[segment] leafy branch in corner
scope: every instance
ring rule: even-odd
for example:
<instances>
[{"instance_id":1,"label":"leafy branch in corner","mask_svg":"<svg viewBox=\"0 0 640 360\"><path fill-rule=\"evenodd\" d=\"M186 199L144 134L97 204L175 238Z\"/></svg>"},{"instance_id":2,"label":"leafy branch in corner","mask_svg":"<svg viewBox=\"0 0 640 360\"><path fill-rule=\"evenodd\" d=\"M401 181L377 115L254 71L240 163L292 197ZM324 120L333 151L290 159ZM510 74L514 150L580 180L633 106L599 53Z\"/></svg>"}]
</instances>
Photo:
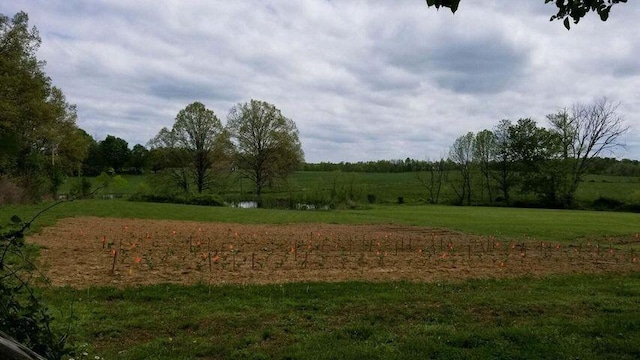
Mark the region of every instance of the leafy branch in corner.
<instances>
[{"instance_id":1,"label":"leafy branch in corner","mask_svg":"<svg viewBox=\"0 0 640 360\"><path fill-rule=\"evenodd\" d=\"M550 21L559 20L563 20L563 24L568 31L570 28L570 18L576 24L585 16L590 12L596 12L602 21L608 21L610 11L613 5L627 2L627 0L544 0L545 4L552 3L557 6L557 13L550 18ZM428 7L435 6L437 10L441 7L449 8L454 14L459 6L460 0L426 0Z\"/></svg>"},{"instance_id":2,"label":"leafy branch in corner","mask_svg":"<svg viewBox=\"0 0 640 360\"><path fill-rule=\"evenodd\" d=\"M0 294L0 347L0 358L19 359L45 359L59 359L71 351L67 346L67 334L56 336L50 326L54 319L47 308L39 299L34 289L30 284L34 277L34 272L44 278L43 274L38 271L33 259L34 255L32 251L24 251L24 239L25 233L40 216L51 209L63 203L92 196L98 191L107 187L113 178L113 174L109 174L101 185L88 194L77 198L71 198L61 199L51 204L38 212L27 222L22 222L19 216L13 215L10 220L10 225L5 229L0 228Z\"/></svg>"}]
</instances>

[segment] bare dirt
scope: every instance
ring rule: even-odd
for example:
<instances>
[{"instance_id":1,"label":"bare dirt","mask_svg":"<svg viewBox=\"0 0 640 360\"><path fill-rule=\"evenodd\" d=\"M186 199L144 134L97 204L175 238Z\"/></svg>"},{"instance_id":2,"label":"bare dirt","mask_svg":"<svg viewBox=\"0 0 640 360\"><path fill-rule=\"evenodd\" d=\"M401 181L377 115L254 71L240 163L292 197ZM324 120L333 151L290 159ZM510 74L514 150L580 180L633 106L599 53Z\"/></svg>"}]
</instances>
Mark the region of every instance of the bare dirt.
<instances>
[{"instance_id":1,"label":"bare dirt","mask_svg":"<svg viewBox=\"0 0 640 360\"><path fill-rule=\"evenodd\" d=\"M640 270L639 238L632 236L603 243L581 238L574 244L545 242L532 239L524 241L475 236L442 229L392 225L342 225L320 224L258 225L85 217L64 219L27 240L41 246L40 266L53 285L81 288L104 285L120 287L164 283L264 284L303 281L342 281L355 280L378 281L396 280L419 281L453 281L471 278L498 278L528 275L535 276L564 273L625 272Z\"/></svg>"}]
</instances>

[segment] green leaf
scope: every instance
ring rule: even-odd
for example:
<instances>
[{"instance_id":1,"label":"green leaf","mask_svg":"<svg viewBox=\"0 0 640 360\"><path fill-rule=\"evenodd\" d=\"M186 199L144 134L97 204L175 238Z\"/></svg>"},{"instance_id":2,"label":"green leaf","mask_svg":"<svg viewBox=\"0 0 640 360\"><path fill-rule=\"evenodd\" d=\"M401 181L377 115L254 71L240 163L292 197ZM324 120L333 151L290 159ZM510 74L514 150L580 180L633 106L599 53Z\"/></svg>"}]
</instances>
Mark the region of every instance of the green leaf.
<instances>
[{"instance_id":1,"label":"green leaf","mask_svg":"<svg viewBox=\"0 0 640 360\"><path fill-rule=\"evenodd\" d=\"M565 17L564 24L565 28L568 30L570 30L570 22L568 16L566 19Z\"/></svg>"},{"instance_id":2,"label":"green leaf","mask_svg":"<svg viewBox=\"0 0 640 360\"><path fill-rule=\"evenodd\" d=\"M450 5L451 9L451 10L454 14L457 10L459 5L460 0L452 0Z\"/></svg>"},{"instance_id":3,"label":"green leaf","mask_svg":"<svg viewBox=\"0 0 640 360\"><path fill-rule=\"evenodd\" d=\"M426 0L428 6L434 6L438 9L441 7L446 7L451 9L452 13L456 12L459 5L460 0Z\"/></svg>"},{"instance_id":4,"label":"green leaf","mask_svg":"<svg viewBox=\"0 0 640 360\"><path fill-rule=\"evenodd\" d=\"M15 224L19 224L22 223L22 219L18 216L17 215L13 215L10 220L11 222Z\"/></svg>"}]
</instances>

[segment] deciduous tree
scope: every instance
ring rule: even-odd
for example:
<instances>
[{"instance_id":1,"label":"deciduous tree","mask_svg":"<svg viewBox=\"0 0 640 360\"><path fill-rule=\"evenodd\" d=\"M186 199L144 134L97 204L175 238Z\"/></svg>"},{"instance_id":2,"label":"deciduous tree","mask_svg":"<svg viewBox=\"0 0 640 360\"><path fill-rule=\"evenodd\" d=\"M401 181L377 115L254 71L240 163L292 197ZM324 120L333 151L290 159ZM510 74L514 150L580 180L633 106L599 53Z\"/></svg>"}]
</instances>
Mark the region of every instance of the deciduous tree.
<instances>
[{"instance_id":1,"label":"deciduous tree","mask_svg":"<svg viewBox=\"0 0 640 360\"><path fill-rule=\"evenodd\" d=\"M429 194L428 201L433 204L438 204L440 197L442 185L446 180L448 172L446 161L443 156L441 159L431 162L426 162L425 169L417 168L416 175L417 179L423 187L425 187ZM426 170L426 176L422 175L423 170Z\"/></svg>"},{"instance_id":2,"label":"deciduous tree","mask_svg":"<svg viewBox=\"0 0 640 360\"><path fill-rule=\"evenodd\" d=\"M467 205L471 205L471 179L472 163L474 140L474 134L470 132L465 135L461 136L455 140L450 150L449 159L457 165L461 175L461 181L458 189L454 185L454 190L458 195L460 204L462 204L466 201Z\"/></svg>"},{"instance_id":3,"label":"deciduous tree","mask_svg":"<svg viewBox=\"0 0 640 360\"><path fill-rule=\"evenodd\" d=\"M213 180L214 172L227 166L231 150L231 145L228 134L213 111L208 109L201 102L194 102L183 109L177 114L175 122L171 130L163 128L155 138L149 143L152 148L163 148L169 150L167 155L171 156L173 162L167 166L180 170L177 173L182 188L187 191L190 181L189 174L192 174L198 193L200 193L209 188Z\"/></svg>"},{"instance_id":4,"label":"deciduous tree","mask_svg":"<svg viewBox=\"0 0 640 360\"><path fill-rule=\"evenodd\" d=\"M497 151L497 143L496 138L492 131L488 130L483 130L476 134L473 149L473 160L477 165L482 175L483 183L484 187L486 187L490 205L493 202L491 180L491 170L490 165Z\"/></svg>"},{"instance_id":5,"label":"deciduous tree","mask_svg":"<svg viewBox=\"0 0 640 360\"><path fill-rule=\"evenodd\" d=\"M86 152L87 143L81 135L76 124L76 113L75 106L68 104L61 90L52 86L51 81L43 71L44 62L37 60L36 52L41 42L37 29L28 27L28 14L19 11L12 19L0 13L0 175L5 174L14 178L27 192L30 197L36 199L48 191L55 193L64 175L79 165Z\"/></svg>"},{"instance_id":6,"label":"deciduous tree","mask_svg":"<svg viewBox=\"0 0 640 360\"><path fill-rule=\"evenodd\" d=\"M547 116L552 132L556 134L559 141L566 170L569 176L567 185L564 191L564 201L566 206L571 207L578 187L589 167L593 163L594 159L623 145L621 141L622 136L627 133L629 129L622 116L617 113L619 103L614 103L606 98L600 98L589 104L574 103L570 114L565 110Z\"/></svg>"},{"instance_id":7,"label":"deciduous tree","mask_svg":"<svg viewBox=\"0 0 640 360\"><path fill-rule=\"evenodd\" d=\"M129 164L133 169L136 173L140 174L144 171L148 164L148 158L149 152L144 146L140 144L135 144L131 151L130 161Z\"/></svg>"},{"instance_id":8,"label":"deciduous tree","mask_svg":"<svg viewBox=\"0 0 640 360\"><path fill-rule=\"evenodd\" d=\"M509 128L510 146L513 160L519 176L521 186L523 191L535 194L548 206L558 206L558 195L561 190L564 178L561 167L558 167L557 161L560 150L559 143L556 136L544 128L538 127L536 121L528 118L520 120Z\"/></svg>"},{"instance_id":9,"label":"deciduous tree","mask_svg":"<svg viewBox=\"0 0 640 360\"><path fill-rule=\"evenodd\" d=\"M117 173L121 171L123 167L129 160L131 153L126 140L111 135L107 135L105 139L99 142L99 148L104 167L111 168Z\"/></svg>"},{"instance_id":10,"label":"deciduous tree","mask_svg":"<svg viewBox=\"0 0 640 360\"><path fill-rule=\"evenodd\" d=\"M264 188L279 179L283 179L300 166L304 159L304 155L298 135L298 130L294 121L284 116L279 109L273 105L263 101L251 100L250 102L234 106L229 113L227 127L236 147L235 160L238 170L245 177L251 180L255 187L255 192L257 196L261 195Z\"/></svg>"},{"instance_id":11,"label":"deciduous tree","mask_svg":"<svg viewBox=\"0 0 640 360\"><path fill-rule=\"evenodd\" d=\"M509 130L511 128L512 124L510 120L503 119L498 123L493 132L496 142L496 151L494 155L494 161L496 164L498 171L493 174L493 176L497 183L503 199L508 206L510 202L510 193L515 183L515 172L513 168L513 155L511 151L511 140Z\"/></svg>"}]
</instances>

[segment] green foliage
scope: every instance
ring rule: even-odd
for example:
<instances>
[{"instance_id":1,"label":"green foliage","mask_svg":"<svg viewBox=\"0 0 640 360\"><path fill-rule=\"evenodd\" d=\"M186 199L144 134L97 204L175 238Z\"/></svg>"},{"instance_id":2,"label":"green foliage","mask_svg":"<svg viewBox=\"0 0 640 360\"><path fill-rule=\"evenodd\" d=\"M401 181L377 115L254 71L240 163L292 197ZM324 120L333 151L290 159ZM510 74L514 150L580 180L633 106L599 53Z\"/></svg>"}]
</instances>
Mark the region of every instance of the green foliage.
<instances>
[{"instance_id":1,"label":"green foliage","mask_svg":"<svg viewBox=\"0 0 640 360\"><path fill-rule=\"evenodd\" d=\"M6 176L0 176L0 205L17 204L23 202L24 198L24 191L21 187L17 186L13 180Z\"/></svg>"},{"instance_id":2,"label":"green foliage","mask_svg":"<svg viewBox=\"0 0 640 360\"><path fill-rule=\"evenodd\" d=\"M628 0L601 0L579 1L569 1L567 2L563 1L545 0L545 3L554 2L558 8L557 14L552 16L550 21L564 19L563 24L569 31L570 27L570 19L573 19L574 24L577 24L588 12L593 11L597 13L602 21L606 21L608 19L611 8L614 4L622 3L626 3Z\"/></svg>"},{"instance_id":3,"label":"green foliage","mask_svg":"<svg viewBox=\"0 0 640 360\"><path fill-rule=\"evenodd\" d=\"M588 12L596 12L602 21L607 21L612 5L628 2L626 0L591 0L587 1L581 0L571 0L567 1L555 0L543 0L547 3L553 3L557 8L557 13L550 18L551 21L564 19L563 24L569 31L571 19L576 25ZM441 7L449 8L454 14L459 6L460 0L425 0L429 7L434 6L438 9Z\"/></svg>"},{"instance_id":4,"label":"green foliage","mask_svg":"<svg viewBox=\"0 0 640 360\"><path fill-rule=\"evenodd\" d=\"M331 204L333 199L335 208L361 207L369 205L368 194L375 195L375 204L388 205L396 203L399 196L403 196L405 204L413 205L422 204L434 204L437 198L439 204L453 204L458 199L450 183L460 183L459 173L452 171L443 171L437 170L434 174L435 186L430 188L430 171L391 173L358 173L307 171L294 172L285 185L268 189L262 195L264 206L276 205L281 208L285 198L292 208L297 208L297 204L309 204L319 209ZM618 200L627 204L620 210L631 209L634 204L640 204L632 195L640 190L640 178L631 177L588 175L580 185L575 197L575 209L590 209L593 201L602 196ZM174 187L172 183L161 176L148 174L144 176L126 175L121 176L128 185L115 191L110 187L102 191L103 194L115 194L127 197L138 195L149 195L163 197L184 197L188 195ZM218 187L219 191L206 193L218 195L229 203L257 200L250 187L247 189L246 180L231 177L228 183ZM472 205L489 204L483 174L476 168L472 175ZM511 206L545 207L535 195L522 193L519 187L514 186L512 192ZM491 184L494 194L494 206L505 206L501 196L492 172ZM69 194L71 185L78 184L78 178L71 178L62 186L61 194ZM86 178L86 182L96 187L101 185L95 178ZM438 181L441 187L438 194Z\"/></svg>"},{"instance_id":5,"label":"green foliage","mask_svg":"<svg viewBox=\"0 0 640 360\"><path fill-rule=\"evenodd\" d=\"M0 94L0 175L9 175L25 191L25 195L32 200L38 200L48 193L56 193L65 175L77 169L85 156L87 144L76 125L76 106L68 104L62 91L53 86L43 70L45 64L37 59L36 52L41 42L37 29L28 27L28 14L19 11L12 19L0 13Z\"/></svg>"},{"instance_id":6,"label":"green foliage","mask_svg":"<svg viewBox=\"0 0 640 360\"><path fill-rule=\"evenodd\" d=\"M594 209L599 210L617 210L621 209L624 205L625 204L621 201L614 199L603 197L599 197L598 199L594 200L592 205Z\"/></svg>"},{"instance_id":7,"label":"green foliage","mask_svg":"<svg viewBox=\"0 0 640 360\"><path fill-rule=\"evenodd\" d=\"M72 180L72 184L69 193L73 196L80 196L84 197L88 196L91 192L92 184L90 180L85 177L79 177Z\"/></svg>"},{"instance_id":8,"label":"green foliage","mask_svg":"<svg viewBox=\"0 0 640 360\"><path fill-rule=\"evenodd\" d=\"M484 130L475 135L469 133L456 139L449 154L450 160L460 172L460 183L452 182L460 203L471 205L472 192L476 187L470 184L478 178L481 182L481 203L493 204L493 186L507 205L524 206L536 206L552 208L576 208L576 194L587 173L609 161L598 157L605 152L612 151L621 145L619 139L630 129L625 125L623 117L617 114L618 105L602 97L589 104L575 104L570 113L566 109L547 116L550 128L539 127L531 118L520 119L514 124L507 120L501 120L493 131ZM519 191L520 198L512 201L514 191ZM489 193L489 201L484 200L484 189ZM627 170L632 164L628 161L624 163ZM531 194L535 199L528 199Z\"/></svg>"},{"instance_id":9,"label":"green foliage","mask_svg":"<svg viewBox=\"0 0 640 360\"><path fill-rule=\"evenodd\" d=\"M163 128L149 143L152 153L153 170L171 179L174 186L182 190L185 194L189 194L191 185L195 184L198 194L216 185L217 181L228 173L230 167L231 145L228 134L224 129L220 121L214 113L199 102L195 102L182 109L178 114L172 129Z\"/></svg>"},{"instance_id":10,"label":"green foliage","mask_svg":"<svg viewBox=\"0 0 640 360\"><path fill-rule=\"evenodd\" d=\"M118 195L120 195L126 190L128 186L128 182L125 178L120 175L116 175L111 178L112 179L107 179L101 182L104 182L102 183L108 182L108 188L113 192Z\"/></svg>"},{"instance_id":11,"label":"green foliage","mask_svg":"<svg viewBox=\"0 0 640 360\"><path fill-rule=\"evenodd\" d=\"M142 174L148 166L149 160L148 156L149 152L145 147L139 144L135 144L131 151L131 155L129 160L129 164L133 170L134 174Z\"/></svg>"},{"instance_id":12,"label":"green foliage","mask_svg":"<svg viewBox=\"0 0 640 360\"><path fill-rule=\"evenodd\" d=\"M332 163L328 162L312 163L304 163L301 170L306 171L320 171L325 172L334 171L349 172L388 173L392 173L411 172L423 170L428 168L434 164L434 162L408 158L404 160L397 159L393 160L362 161L353 163L349 162ZM453 165L445 163L448 169L453 169Z\"/></svg>"},{"instance_id":13,"label":"green foliage","mask_svg":"<svg viewBox=\"0 0 640 360\"><path fill-rule=\"evenodd\" d=\"M50 329L54 320L47 306L42 303L31 282L37 276L34 264L35 251L24 244L24 231L28 228L28 224L24 224L19 216L13 215L8 226L0 228L0 329L7 334L37 353L49 359L58 359L70 351L66 345L66 336L58 334Z\"/></svg>"},{"instance_id":14,"label":"green foliage","mask_svg":"<svg viewBox=\"0 0 640 360\"><path fill-rule=\"evenodd\" d=\"M294 171L298 169L304 160L304 154L299 140L297 128L294 121L285 117L275 106L263 101L251 100L249 103L235 105L230 111L227 124L227 130L235 143L235 154L234 159L240 173L254 184L255 194L259 197L267 186L273 185L279 180L284 179Z\"/></svg>"},{"instance_id":15,"label":"green foliage","mask_svg":"<svg viewBox=\"0 0 640 360\"><path fill-rule=\"evenodd\" d=\"M454 185L453 188L458 197L458 204L464 204L471 205L471 178L473 154L475 139L473 132L468 132L468 133L457 138L450 149L449 158L455 164L459 171L461 181L458 185Z\"/></svg>"},{"instance_id":16,"label":"green foliage","mask_svg":"<svg viewBox=\"0 0 640 360\"><path fill-rule=\"evenodd\" d=\"M102 161L102 166L105 170L111 168L116 172L120 172L125 164L130 160L131 152L128 147L128 143L124 140L108 134L106 138L98 143L98 149L100 152L100 158Z\"/></svg>"},{"instance_id":17,"label":"green foliage","mask_svg":"<svg viewBox=\"0 0 640 360\"><path fill-rule=\"evenodd\" d=\"M140 201L158 203L187 204L186 205L215 206L225 206L224 200L219 195L205 194L199 194L191 196L177 195L174 196L170 195L136 194L129 198L132 201Z\"/></svg>"}]
</instances>

